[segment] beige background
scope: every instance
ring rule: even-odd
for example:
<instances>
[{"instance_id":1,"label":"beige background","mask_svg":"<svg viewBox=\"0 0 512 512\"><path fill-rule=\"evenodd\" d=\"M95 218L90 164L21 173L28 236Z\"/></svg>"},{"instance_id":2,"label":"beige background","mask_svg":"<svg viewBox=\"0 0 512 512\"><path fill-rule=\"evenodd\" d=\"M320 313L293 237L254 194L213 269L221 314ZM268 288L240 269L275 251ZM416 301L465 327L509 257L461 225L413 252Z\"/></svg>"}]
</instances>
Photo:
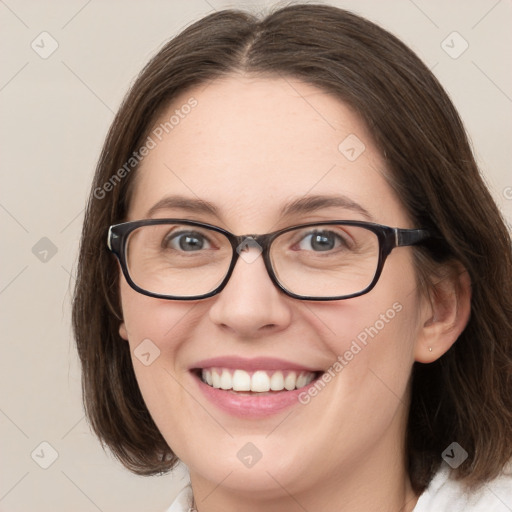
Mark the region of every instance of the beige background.
<instances>
[{"instance_id":1,"label":"beige background","mask_svg":"<svg viewBox=\"0 0 512 512\"><path fill-rule=\"evenodd\" d=\"M231 6L246 7L257 11L276 2L204 0L152 1L91 0L53 1L0 0L1 73L0 77L1 143L0 219L1 225L0 308L2 323L0 423L1 440L0 511L146 512L163 511L186 481L184 474L148 479L131 475L103 451L87 427L81 404L79 370L70 329L70 293L86 196L102 141L124 94L137 72L164 42L184 26L210 12ZM512 218L511 128L512 92L510 58L512 43L510 0L433 1L419 0L343 0L328 2L362 14L398 35L424 59L447 89L465 121L486 179L509 224ZM31 46L33 40L40 53L52 49L50 36L38 36L45 30L59 44L56 51L44 60ZM445 52L458 53L466 43L452 31L458 32L469 46L457 59ZM46 470L39 466L52 461L52 448L59 456Z\"/></svg>"}]
</instances>

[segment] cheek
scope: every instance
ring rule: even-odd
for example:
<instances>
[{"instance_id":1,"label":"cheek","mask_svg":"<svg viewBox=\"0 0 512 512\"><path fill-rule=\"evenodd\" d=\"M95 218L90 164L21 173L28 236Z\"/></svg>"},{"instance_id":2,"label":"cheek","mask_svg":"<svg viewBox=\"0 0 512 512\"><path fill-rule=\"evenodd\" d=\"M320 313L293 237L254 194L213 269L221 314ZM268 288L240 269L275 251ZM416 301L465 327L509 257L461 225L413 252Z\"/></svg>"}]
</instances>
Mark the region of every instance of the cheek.
<instances>
[{"instance_id":1,"label":"cheek","mask_svg":"<svg viewBox=\"0 0 512 512\"><path fill-rule=\"evenodd\" d=\"M345 372L347 379L350 374L353 385L366 378L366 373L383 369L392 376L404 372L408 373L414 359L414 347L417 334L416 315L416 301L410 298L406 301L400 299L382 302L365 300L354 299L353 303L315 310L311 322L317 324L315 328L324 332L323 340L333 355L333 364L335 373Z\"/></svg>"},{"instance_id":2,"label":"cheek","mask_svg":"<svg viewBox=\"0 0 512 512\"><path fill-rule=\"evenodd\" d=\"M371 292L363 296L345 301L312 305L310 321L318 332L322 332L324 341L333 355L332 372L337 375L343 373L344 390L361 398L361 387L369 389L368 398L380 396L379 388L386 387L396 395L401 396L405 394L414 359L414 350L420 329L418 313L421 304L421 300L415 284L414 271L409 261L405 258L395 258L396 265L389 265L378 284ZM371 392L369 388L373 388L375 392Z\"/></svg>"},{"instance_id":3,"label":"cheek","mask_svg":"<svg viewBox=\"0 0 512 512\"><path fill-rule=\"evenodd\" d=\"M186 425L179 419L190 406L189 396L182 390L187 387L187 369L178 364L179 359L178 355L191 337L194 331L194 326L204 314L204 306L198 303L159 300L139 294L130 288L126 282L121 282L121 299L123 314L134 371L139 388L147 408L160 431L167 440L187 439ZM173 449L179 457L181 453L180 444L173 443ZM175 411L181 411L178 416Z\"/></svg>"},{"instance_id":4,"label":"cheek","mask_svg":"<svg viewBox=\"0 0 512 512\"><path fill-rule=\"evenodd\" d=\"M123 326L128 339L135 374L145 401L152 412L151 403L156 402L164 380L166 388L170 383L170 373L176 374L176 354L189 337L192 330L191 325L198 319L200 306L196 303L160 300L142 295L130 288L123 278L120 286L123 317Z\"/></svg>"},{"instance_id":5,"label":"cheek","mask_svg":"<svg viewBox=\"0 0 512 512\"><path fill-rule=\"evenodd\" d=\"M172 351L174 347L168 340L164 345L161 340L181 339L187 327L186 318L197 304L186 302L160 300L140 294L134 290L122 279L120 287L124 326L132 352L145 340L149 340L156 344L160 351Z\"/></svg>"},{"instance_id":6,"label":"cheek","mask_svg":"<svg viewBox=\"0 0 512 512\"><path fill-rule=\"evenodd\" d=\"M330 440L330 446L341 446L348 457L358 458L364 448L374 446L388 429L399 420L406 421L409 386L410 375L414 361L414 342L416 338L416 300L411 297L397 295L391 300L383 298L376 294L364 296L347 304L329 307L315 313L319 324L318 316L333 332L323 338L333 356L332 364L324 376L330 375L324 391L320 386L317 396L303 396L302 400L312 417L324 417L323 425L337 425L336 429L328 429L318 425L319 436ZM327 457L334 468L339 451L333 450Z\"/></svg>"}]
</instances>

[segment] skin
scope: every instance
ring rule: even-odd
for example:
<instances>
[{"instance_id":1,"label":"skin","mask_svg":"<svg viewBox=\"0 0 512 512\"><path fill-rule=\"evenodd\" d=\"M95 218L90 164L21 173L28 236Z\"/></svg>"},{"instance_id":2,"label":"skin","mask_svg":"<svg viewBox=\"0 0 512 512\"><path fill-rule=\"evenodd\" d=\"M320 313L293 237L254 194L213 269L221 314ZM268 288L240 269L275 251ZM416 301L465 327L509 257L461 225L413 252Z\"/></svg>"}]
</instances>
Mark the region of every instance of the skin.
<instances>
[{"instance_id":1,"label":"skin","mask_svg":"<svg viewBox=\"0 0 512 512\"><path fill-rule=\"evenodd\" d=\"M288 298L271 284L261 257L250 263L240 260L226 288L218 296L195 302L157 300L133 291L121 275L120 288L124 319L119 332L133 350L147 337L162 351L153 364L145 366L133 356L134 369L145 402L164 438L189 469L198 511L265 511L412 511L418 498L412 491L406 470L404 443L411 369L415 360L428 363L440 357L451 345L465 326L469 312L469 285L462 277L457 294L455 281L444 279L435 302L429 301L417 288L411 248L397 248L389 256L377 286L367 295L343 301L309 302ZM148 210L165 196L178 194L189 198L206 200L219 208L218 216L175 208L156 211L152 217L174 217L209 222L237 234L270 232L291 225L321 220L368 220L359 212L337 206L283 218L279 210L288 201L318 194L342 194L363 206L377 223L398 227L414 227L386 180L387 167L362 121L338 99L308 84L291 80L236 75L195 88L177 98L161 118L162 122L193 95L199 104L152 150L138 170L128 220L148 218ZM218 409L203 396L188 368L200 359L229 355L245 357L274 357L327 370L366 327L371 326L396 302L403 307L324 389L306 405L299 404L267 418L252 420L232 416ZM349 134L354 134L365 144L366 150L352 163L337 148ZM261 460L249 469L237 458L237 452L249 441L263 454Z\"/></svg>"}]
</instances>

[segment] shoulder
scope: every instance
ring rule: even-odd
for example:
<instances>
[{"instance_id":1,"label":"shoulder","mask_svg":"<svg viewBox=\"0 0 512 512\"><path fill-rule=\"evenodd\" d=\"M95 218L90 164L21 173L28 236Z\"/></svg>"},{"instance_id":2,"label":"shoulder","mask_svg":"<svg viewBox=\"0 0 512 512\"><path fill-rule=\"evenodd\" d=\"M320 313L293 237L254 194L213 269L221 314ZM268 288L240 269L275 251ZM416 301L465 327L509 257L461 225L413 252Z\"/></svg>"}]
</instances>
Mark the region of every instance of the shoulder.
<instances>
[{"instance_id":1,"label":"shoulder","mask_svg":"<svg viewBox=\"0 0 512 512\"><path fill-rule=\"evenodd\" d=\"M413 512L510 512L512 508L512 464L509 464L498 478L484 484L474 492L468 494L460 483L450 478L450 469L444 466L435 476L426 490L420 497Z\"/></svg>"},{"instance_id":2,"label":"shoulder","mask_svg":"<svg viewBox=\"0 0 512 512\"><path fill-rule=\"evenodd\" d=\"M192 506L193 500L192 489L190 485L188 485L178 494L172 505L168 508L166 512L193 512Z\"/></svg>"}]
</instances>

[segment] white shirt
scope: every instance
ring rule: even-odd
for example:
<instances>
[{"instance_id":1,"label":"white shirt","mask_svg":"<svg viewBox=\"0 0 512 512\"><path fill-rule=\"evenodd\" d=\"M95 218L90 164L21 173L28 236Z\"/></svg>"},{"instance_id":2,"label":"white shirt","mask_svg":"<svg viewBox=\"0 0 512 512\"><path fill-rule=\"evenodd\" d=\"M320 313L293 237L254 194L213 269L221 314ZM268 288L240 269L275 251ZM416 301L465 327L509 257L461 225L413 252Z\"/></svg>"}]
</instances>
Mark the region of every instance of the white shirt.
<instances>
[{"instance_id":1,"label":"white shirt","mask_svg":"<svg viewBox=\"0 0 512 512\"><path fill-rule=\"evenodd\" d=\"M512 512L512 471L508 471L492 481L485 484L477 491L469 495L465 494L461 485L456 481L449 479L450 469L444 466L435 476L425 491L420 497L413 512ZM188 486L179 493L179 494L167 512L195 512L192 508L192 488Z\"/></svg>"},{"instance_id":2,"label":"white shirt","mask_svg":"<svg viewBox=\"0 0 512 512\"><path fill-rule=\"evenodd\" d=\"M166 512L193 512L192 506L193 496L191 487L189 485L180 492L171 506Z\"/></svg>"},{"instance_id":3,"label":"white shirt","mask_svg":"<svg viewBox=\"0 0 512 512\"><path fill-rule=\"evenodd\" d=\"M436 474L425 491L420 497L413 512L512 512L512 471L507 469L497 478L485 484L475 492L468 495L464 491L461 485L456 481L449 479L450 470L444 465L441 470Z\"/></svg>"}]
</instances>

